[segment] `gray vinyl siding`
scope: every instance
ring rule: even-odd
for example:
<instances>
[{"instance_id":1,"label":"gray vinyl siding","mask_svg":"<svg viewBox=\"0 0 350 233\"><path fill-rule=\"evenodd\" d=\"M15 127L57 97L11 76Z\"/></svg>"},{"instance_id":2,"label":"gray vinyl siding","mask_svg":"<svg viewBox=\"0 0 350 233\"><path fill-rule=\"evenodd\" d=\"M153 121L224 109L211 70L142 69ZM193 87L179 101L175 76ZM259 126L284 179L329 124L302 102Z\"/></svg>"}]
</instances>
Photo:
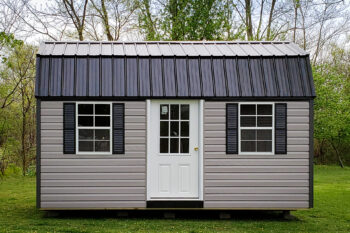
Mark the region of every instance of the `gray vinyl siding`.
<instances>
[{"instance_id":1,"label":"gray vinyl siding","mask_svg":"<svg viewBox=\"0 0 350 233\"><path fill-rule=\"evenodd\" d=\"M309 208L309 102L287 102L287 154L275 155L232 155L226 154L226 131L225 102L212 102L206 101L204 107L204 208L271 208L282 209Z\"/></svg>"},{"instance_id":2,"label":"gray vinyl siding","mask_svg":"<svg viewBox=\"0 0 350 233\"><path fill-rule=\"evenodd\" d=\"M41 181L40 185L41 201L41 208L48 209L62 208L66 209L73 208L146 208L146 104L144 101L136 102L125 102L125 154L111 155L87 155L63 154L63 101L41 101Z\"/></svg>"}]
</instances>

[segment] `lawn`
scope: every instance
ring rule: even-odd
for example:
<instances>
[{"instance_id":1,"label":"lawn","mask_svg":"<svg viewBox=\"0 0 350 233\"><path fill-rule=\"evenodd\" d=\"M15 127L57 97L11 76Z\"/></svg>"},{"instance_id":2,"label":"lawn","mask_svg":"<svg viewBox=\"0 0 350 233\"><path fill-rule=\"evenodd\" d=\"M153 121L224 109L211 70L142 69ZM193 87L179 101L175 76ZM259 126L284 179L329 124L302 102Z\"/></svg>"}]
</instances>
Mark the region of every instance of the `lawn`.
<instances>
[{"instance_id":1,"label":"lawn","mask_svg":"<svg viewBox=\"0 0 350 233\"><path fill-rule=\"evenodd\" d=\"M49 217L46 212L40 211L35 208L35 177L17 178L7 178L0 180L0 232L326 232L330 233L339 232L350 232L350 168L341 169L333 166L315 166L315 208L310 210L299 210L291 213L299 219L286 221L275 212L234 212L232 220L222 220L206 217L214 212L190 212L190 216L182 217L172 220L157 218L157 212L150 217L148 212L142 212L147 217L118 218L115 212L74 212L62 213L57 217Z\"/></svg>"}]
</instances>

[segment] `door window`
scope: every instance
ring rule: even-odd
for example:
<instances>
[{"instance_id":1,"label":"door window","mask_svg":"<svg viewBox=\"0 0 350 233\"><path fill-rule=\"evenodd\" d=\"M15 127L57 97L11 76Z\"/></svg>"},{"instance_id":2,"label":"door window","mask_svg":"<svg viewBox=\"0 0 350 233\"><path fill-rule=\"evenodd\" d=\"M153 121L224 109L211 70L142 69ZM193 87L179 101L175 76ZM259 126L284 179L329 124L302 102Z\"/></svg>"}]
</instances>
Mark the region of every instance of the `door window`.
<instances>
[{"instance_id":1,"label":"door window","mask_svg":"<svg viewBox=\"0 0 350 233\"><path fill-rule=\"evenodd\" d=\"M160 153L169 154L189 154L189 128L190 124L189 120L190 108L188 104L160 104L160 149L159 147Z\"/></svg>"}]
</instances>

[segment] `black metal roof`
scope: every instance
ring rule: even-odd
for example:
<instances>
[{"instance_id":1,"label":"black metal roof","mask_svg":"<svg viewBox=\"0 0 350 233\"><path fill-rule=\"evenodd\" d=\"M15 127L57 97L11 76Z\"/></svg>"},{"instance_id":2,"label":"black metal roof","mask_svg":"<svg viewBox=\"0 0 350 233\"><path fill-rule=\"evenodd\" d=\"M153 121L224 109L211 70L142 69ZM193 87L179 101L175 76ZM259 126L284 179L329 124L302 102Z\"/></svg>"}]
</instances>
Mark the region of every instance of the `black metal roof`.
<instances>
[{"instance_id":1,"label":"black metal roof","mask_svg":"<svg viewBox=\"0 0 350 233\"><path fill-rule=\"evenodd\" d=\"M230 43L201 42L205 51L184 55L178 55L177 47L185 48L184 43L190 49L189 42L174 42L168 43L158 42L154 43L160 48L162 44L166 44L172 52L155 54L151 53L140 55L136 53L129 55L125 51L116 55L115 49L110 53L106 53L106 47L102 49L102 44L114 47L124 43L101 43L99 52L90 53L91 49L84 53L77 53L80 44L87 44L87 42L75 42L70 44L76 44L76 51L67 55L67 41L63 50L62 44L55 43L53 48L49 42L42 45L37 56L36 97L41 98L83 97L94 98L98 97L141 98L174 98L178 97L185 98L247 98L254 97L277 98L309 98L315 96L311 67L308 54L299 48L295 50L295 44L289 43L284 43L288 49L289 53L282 53L280 44L274 42L252 43L239 42L231 43L230 55L222 49L226 47L218 47L217 44L230 47ZM250 47L245 47L245 52L240 54L231 48L235 45L242 47L241 43ZM192 50L199 51L198 43L192 42ZM55 49L57 45L61 46L62 53ZM138 42L134 47L141 46L143 42ZM152 43L144 42L145 47ZM266 51L260 54L256 51ZM278 50L275 44L279 45ZM218 48L215 53L214 48Z\"/></svg>"}]
</instances>

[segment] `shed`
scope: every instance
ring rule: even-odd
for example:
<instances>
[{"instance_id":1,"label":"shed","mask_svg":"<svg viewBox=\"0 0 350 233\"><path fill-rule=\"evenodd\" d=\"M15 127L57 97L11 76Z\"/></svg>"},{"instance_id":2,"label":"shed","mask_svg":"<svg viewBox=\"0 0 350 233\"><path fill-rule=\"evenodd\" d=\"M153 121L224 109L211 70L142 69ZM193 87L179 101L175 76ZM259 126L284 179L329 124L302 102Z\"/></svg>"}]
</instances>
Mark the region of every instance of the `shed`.
<instances>
[{"instance_id":1,"label":"shed","mask_svg":"<svg viewBox=\"0 0 350 233\"><path fill-rule=\"evenodd\" d=\"M37 207L45 210L62 209L135 209L168 208L240 209L265 209L288 210L313 207L313 101L315 94L309 55L295 44L288 42L44 42L40 46L37 56L36 88L37 108Z\"/></svg>"}]
</instances>

